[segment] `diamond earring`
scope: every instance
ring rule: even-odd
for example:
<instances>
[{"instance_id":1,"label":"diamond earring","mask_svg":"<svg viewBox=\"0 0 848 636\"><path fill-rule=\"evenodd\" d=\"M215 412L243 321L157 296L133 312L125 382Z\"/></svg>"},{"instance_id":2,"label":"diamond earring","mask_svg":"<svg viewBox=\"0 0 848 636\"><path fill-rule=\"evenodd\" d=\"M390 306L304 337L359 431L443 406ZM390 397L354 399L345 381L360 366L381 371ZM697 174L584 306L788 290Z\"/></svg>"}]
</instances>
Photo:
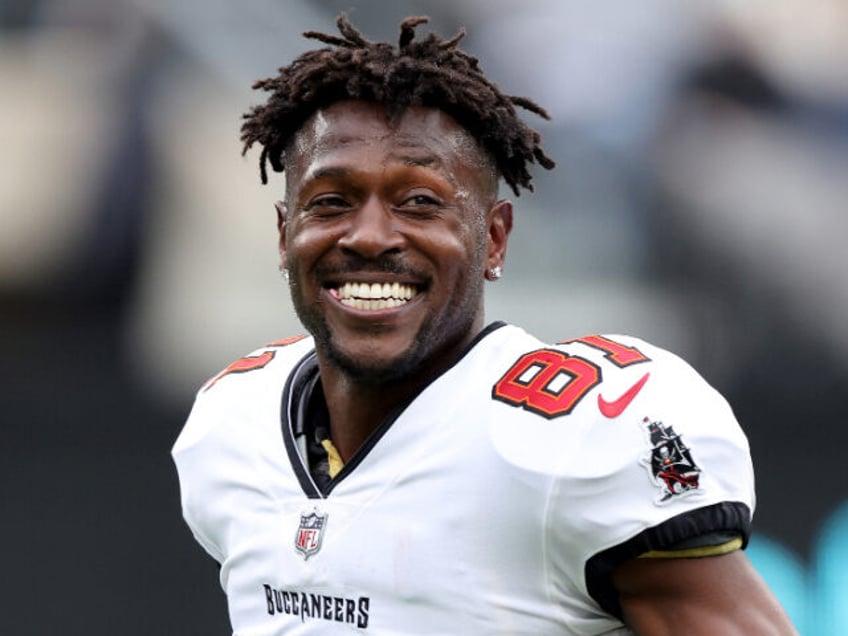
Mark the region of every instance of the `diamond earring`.
<instances>
[{"instance_id":1,"label":"diamond earring","mask_svg":"<svg viewBox=\"0 0 848 636\"><path fill-rule=\"evenodd\" d=\"M491 268L486 272L488 280L492 281L496 281L502 277L503 271L502 267L499 265Z\"/></svg>"}]
</instances>

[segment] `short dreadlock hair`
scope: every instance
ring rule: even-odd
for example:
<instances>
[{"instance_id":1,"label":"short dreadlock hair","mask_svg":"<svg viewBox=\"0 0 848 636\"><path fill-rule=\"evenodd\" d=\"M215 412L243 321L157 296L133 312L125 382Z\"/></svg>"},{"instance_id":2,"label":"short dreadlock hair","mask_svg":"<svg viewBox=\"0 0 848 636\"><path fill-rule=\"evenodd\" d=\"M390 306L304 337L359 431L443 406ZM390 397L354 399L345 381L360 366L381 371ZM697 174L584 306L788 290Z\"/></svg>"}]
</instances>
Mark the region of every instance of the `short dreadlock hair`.
<instances>
[{"instance_id":1,"label":"short dreadlock hair","mask_svg":"<svg viewBox=\"0 0 848 636\"><path fill-rule=\"evenodd\" d=\"M265 103L245 113L241 133L244 154L257 142L263 147L259 161L262 183L268 183L267 162L277 172L283 172L286 151L295 134L314 112L341 100L358 99L384 104L390 117L413 105L436 108L450 115L474 137L491 158L497 171L518 196L520 187L533 191L528 163L537 162L548 170L556 165L541 148L541 135L518 118L516 105L549 120L548 112L528 98L506 95L481 72L477 59L457 46L465 34L464 28L448 41L431 32L425 39L415 41L415 27L430 20L426 17L409 17L401 22L398 50L387 42L370 42L357 30L343 12L336 21L342 37L311 31L304 33L304 37L317 40L330 46L306 52L285 67L280 68L277 76L255 82L252 87L272 93Z\"/></svg>"}]
</instances>

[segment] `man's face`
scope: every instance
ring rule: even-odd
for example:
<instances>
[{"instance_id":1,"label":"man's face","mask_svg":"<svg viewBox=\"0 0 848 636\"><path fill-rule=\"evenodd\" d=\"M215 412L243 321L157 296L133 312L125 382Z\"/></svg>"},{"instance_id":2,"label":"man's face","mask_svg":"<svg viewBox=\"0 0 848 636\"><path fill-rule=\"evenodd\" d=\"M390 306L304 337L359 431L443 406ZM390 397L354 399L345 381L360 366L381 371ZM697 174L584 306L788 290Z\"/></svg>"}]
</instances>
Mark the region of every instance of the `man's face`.
<instances>
[{"instance_id":1,"label":"man's face","mask_svg":"<svg viewBox=\"0 0 848 636\"><path fill-rule=\"evenodd\" d=\"M437 110L412 106L390 123L380 105L359 101L343 101L316 113L297 134L286 157L287 190L285 207L280 206L280 248L284 264L289 268L293 303L302 322L315 338L320 359L358 381L384 381L431 375L452 363L483 325L483 286L486 269L501 264L513 216L509 202L495 202L497 187L495 175L470 135L449 116Z\"/></svg>"}]
</instances>

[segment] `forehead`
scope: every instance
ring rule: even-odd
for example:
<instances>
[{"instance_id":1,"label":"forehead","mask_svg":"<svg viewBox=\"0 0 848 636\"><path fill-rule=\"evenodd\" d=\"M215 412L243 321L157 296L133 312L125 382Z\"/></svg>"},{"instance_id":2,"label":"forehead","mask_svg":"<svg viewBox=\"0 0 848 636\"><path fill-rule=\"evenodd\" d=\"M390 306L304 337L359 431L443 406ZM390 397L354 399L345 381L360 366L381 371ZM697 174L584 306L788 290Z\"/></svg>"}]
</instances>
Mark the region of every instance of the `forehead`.
<instances>
[{"instance_id":1,"label":"forehead","mask_svg":"<svg viewBox=\"0 0 848 636\"><path fill-rule=\"evenodd\" d=\"M443 164L456 160L468 165L484 165L483 154L471 134L446 113L438 109L414 106L408 107L391 120L382 105L358 100L348 100L335 103L314 113L296 134L289 150L291 167L302 176L302 171L296 170L330 155L335 156L348 150L352 152L375 150L400 157L416 156Z\"/></svg>"}]
</instances>

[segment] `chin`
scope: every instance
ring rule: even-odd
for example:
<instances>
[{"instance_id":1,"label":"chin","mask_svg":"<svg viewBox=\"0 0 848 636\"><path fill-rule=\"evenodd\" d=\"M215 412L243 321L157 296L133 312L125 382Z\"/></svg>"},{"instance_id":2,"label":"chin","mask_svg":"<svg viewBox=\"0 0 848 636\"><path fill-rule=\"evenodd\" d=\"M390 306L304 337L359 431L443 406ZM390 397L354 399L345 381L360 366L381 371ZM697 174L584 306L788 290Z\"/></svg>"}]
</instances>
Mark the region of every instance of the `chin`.
<instances>
[{"instance_id":1,"label":"chin","mask_svg":"<svg viewBox=\"0 0 848 636\"><path fill-rule=\"evenodd\" d=\"M352 379L364 382L377 383L383 383L405 379L414 373L420 371L420 361L414 352L407 351L400 355L388 357L378 357L372 349L366 354L360 355L331 346L327 352L333 363Z\"/></svg>"}]
</instances>

